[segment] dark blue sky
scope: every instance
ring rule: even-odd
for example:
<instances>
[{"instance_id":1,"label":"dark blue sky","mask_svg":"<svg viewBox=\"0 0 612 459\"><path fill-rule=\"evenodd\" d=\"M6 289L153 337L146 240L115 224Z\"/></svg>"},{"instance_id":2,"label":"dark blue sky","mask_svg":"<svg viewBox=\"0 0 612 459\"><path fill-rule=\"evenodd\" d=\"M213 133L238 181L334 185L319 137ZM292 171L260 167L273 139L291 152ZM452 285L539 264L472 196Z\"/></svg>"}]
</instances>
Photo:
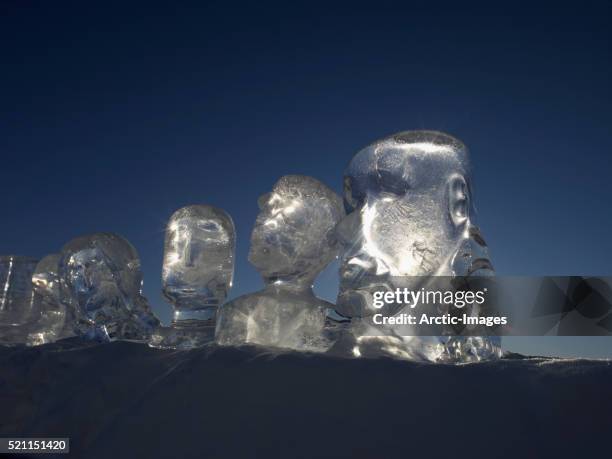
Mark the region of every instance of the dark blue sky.
<instances>
[{"instance_id":1,"label":"dark blue sky","mask_svg":"<svg viewBox=\"0 0 612 459\"><path fill-rule=\"evenodd\" d=\"M146 293L164 320L170 315L158 292L165 221L176 208L193 203L209 203L226 209L234 218L239 235L234 296L257 288L261 281L246 260L250 230L257 213L256 199L283 174L311 174L340 192L342 172L353 154L367 143L396 131L421 128L444 130L462 139L471 148L475 174L475 195L480 224L492 250L494 263L500 274L612 274L612 193L611 30L612 8L608 2L581 2L571 9L556 3L514 3L494 7L473 3L408 2L332 5L286 2L273 5L202 2L157 6L152 2L128 5L109 2L34 2L25 0L2 3L0 25L2 68L0 75L0 143L3 210L0 220L0 252L42 257L82 233L113 230L131 240L142 256ZM332 297L336 275L328 269L319 290Z\"/></svg>"}]
</instances>

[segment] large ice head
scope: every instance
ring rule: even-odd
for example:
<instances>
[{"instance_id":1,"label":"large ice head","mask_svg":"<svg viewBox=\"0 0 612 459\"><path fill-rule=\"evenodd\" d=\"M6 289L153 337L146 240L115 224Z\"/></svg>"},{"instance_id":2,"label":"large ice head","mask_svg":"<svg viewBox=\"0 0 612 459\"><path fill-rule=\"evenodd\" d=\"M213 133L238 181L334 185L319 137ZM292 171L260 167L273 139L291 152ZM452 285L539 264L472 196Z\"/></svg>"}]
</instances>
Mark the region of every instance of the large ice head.
<instances>
[{"instance_id":1,"label":"large ice head","mask_svg":"<svg viewBox=\"0 0 612 459\"><path fill-rule=\"evenodd\" d=\"M427 286L432 280L431 276L494 276L485 243L474 223L474 216L469 159L466 147L458 139L443 133L431 131L406 131L380 140L358 152L349 165L344 178L345 205L348 215L338 227L338 235L344 246L337 311L346 316L359 318L373 314L376 310L371 299L374 291L408 288L414 290ZM428 337L398 335L392 330L382 337L364 321L355 318L353 328L355 342L354 355L387 355L408 359L439 361L468 361L497 357L501 350L499 338L450 336ZM386 315L398 312L402 304L384 306Z\"/></svg>"},{"instance_id":2,"label":"large ice head","mask_svg":"<svg viewBox=\"0 0 612 459\"><path fill-rule=\"evenodd\" d=\"M36 311L32 301L32 275L38 260L30 257L9 255L0 257L0 344L15 344L26 343L30 323L36 315Z\"/></svg>"},{"instance_id":3,"label":"large ice head","mask_svg":"<svg viewBox=\"0 0 612 459\"><path fill-rule=\"evenodd\" d=\"M337 256L338 246L334 231L336 225L344 215L340 198L329 188L314 178L300 175L288 175L279 179L270 192L260 197L258 201L260 212L256 220L252 233L249 260L257 269L267 283L281 281L302 280L306 282L312 282L318 273Z\"/></svg>"},{"instance_id":4,"label":"large ice head","mask_svg":"<svg viewBox=\"0 0 612 459\"><path fill-rule=\"evenodd\" d=\"M61 297L70 302L77 314L80 322L79 332L85 335L92 335L104 339L118 339L145 340L154 327L158 326L159 322L151 312L149 307L141 292L142 286L142 277L139 257L134 247L126 240L120 236L112 233L96 233L76 238L64 245L61 253L60 268L61 285L66 291Z\"/></svg>"},{"instance_id":5,"label":"large ice head","mask_svg":"<svg viewBox=\"0 0 612 459\"><path fill-rule=\"evenodd\" d=\"M346 170L344 180L344 200L348 215L338 227L338 234L344 246L338 310L345 315L360 316L373 313L370 294L374 288L419 287L415 285L405 285L408 279L416 280L418 276L446 276L489 275L493 273L486 246L474 222L474 217L469 159L467 149L461 141L447 134L433 131L406 131L388 137L373 143L356 154Z\"/></svg>"},{"instance_id":6,"label":"large ice head","mask_svg":"<svg viewBox=\"0 0 612 459\"><path fill-rule=\"evenodd\" d=\"M232 285L234 266L235 240L235 228L231 218L224 210L208 205L192 205L177 210L171 217L167 225L165 241L162 277L163 293L168 300L179 308L197 309L204 307L216 307L224 302Z\"/></svg>"}]
</instances>

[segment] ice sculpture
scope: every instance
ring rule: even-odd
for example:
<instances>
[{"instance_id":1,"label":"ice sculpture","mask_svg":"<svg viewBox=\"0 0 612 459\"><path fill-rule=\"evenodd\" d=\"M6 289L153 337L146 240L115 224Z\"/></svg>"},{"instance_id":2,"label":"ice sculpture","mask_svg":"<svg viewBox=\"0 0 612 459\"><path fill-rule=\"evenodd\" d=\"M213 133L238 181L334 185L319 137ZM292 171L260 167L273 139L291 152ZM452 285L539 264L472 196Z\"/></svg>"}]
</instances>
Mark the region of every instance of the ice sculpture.
<instances>
[{"instance_id":1,"label":"ice sculpture","mask_svg":"<svg viewBox=\"0 0 612 459\"><path fill-rule=\"evenodd\" d=\"M32 303L32 276L38 260L29 257L8 255L10 256L0 256L0 344L9 345L26 343L28 339L29 328L36 312Z\"/></svg>"},{"instance_id":2,"label":"ice sculpture","mask_svg":"<svg viewBox=\"0 0 612 459\"><path fill-rule=\"evenodd\" d=\"M238 345L247 343L319 352L327 350L332 345L325 326L325 312L333 305L315 296L312 289L313 280L337 255L338 246L333 229L344 215L340 197L314 178L295 175L281 177L271 192L264 195L258 201L260 209L251 236L249 260L257 269L263 278L265 285L263 290L242 296L221 307L217 327L217 343L224 345Z\"/></svg>"},{"instance_id":3,"label":"ice sculpture","mask_svg":"<svg viewBox=\"0 0 612 459\"><path fill-rule=\"evenodd\" d=\"M59 264L61 296L62 300L75 311L78 322L75 327L77 334L90 338L104 341L115 340L123 340L146 341L154 329L159 326L159 321L152 313L146 299L142 295L142 277L138 255L134 247L126 240L120 236L112 233L95 233L90 235L75 238L63 247Z\"/></svg>"},{"instance_id":4,"label":"ice sculpture","mask_svg":"<svg viewBox=\"0 0 612 459\"><path fill-rule=\"evenodd\" d=\"M151 339L150 345L154 347L189 349L214 341L215 320L218 307L224 302L232 285L234 268L235 236L234 224L230 216L224 210L208 205L192 205L177 210L170 218L166 231L162 277L163 294L174 307L174 318L171 326L158 329Z\"/></svg>"},{"instance_id":5,"label":"ice sculpture","mask_svg":"<svg viewBox=\"0 0 612 459\"><path fill-rule=\"evenodd\" d=\"M425 285L406 285L407 282L427 282L427 276L490 276L495 274L489 259L487 247L475 223L470 181L470 167L467 149L459 140L447 134L431 131L407 131L390 136L374 143L357 153L350 163L344 177L344 200L348 215L338 227L338 235L344 246L337 311L345 316L359 318L373 314L372 293L377 289L410 288L416 290ZM457 337L368 336L367 330L361 329L363 321L355 320L357 339L354 350L355 355L387 354L409 359L437 361L466 361L497 356L500 352L499 338ZM387 310L391 314L399 311Z\"/></svg>"},{"instance_id":6,"label":"ice sculpture","mask_svg":"<svg viewBox=\"0 0 612 459\"><path fill-rule=\"evenodd\" d=\"M75 316L74 310L61 301L61 295L59 271L60 254L51 254L46 256L37 264L32 277L33 290L32 301L37 315L31 325L28 337L28 345L39 345L74 336Z\"/></svg>"}]
</instances>

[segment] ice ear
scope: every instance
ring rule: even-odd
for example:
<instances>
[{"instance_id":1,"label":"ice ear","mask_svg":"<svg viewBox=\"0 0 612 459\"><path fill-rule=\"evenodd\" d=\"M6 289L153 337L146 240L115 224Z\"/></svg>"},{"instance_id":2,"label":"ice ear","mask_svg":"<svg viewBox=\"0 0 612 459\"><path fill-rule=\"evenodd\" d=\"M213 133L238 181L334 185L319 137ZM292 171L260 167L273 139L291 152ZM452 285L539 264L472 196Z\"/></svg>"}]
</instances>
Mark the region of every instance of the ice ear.
<instances>
[{"instance_id":1,"label":"ice ear","mask_svg":"<svg viewBox=\"0 0 612 459\"><path fill-rule=\"evenodd\" d=\"M461 175L454 175L450 177L448 184L448 192L449 214L451 220L455 227L459 227L465 224L469 217L470 199L468 186L465 178Z\"/></svg>"}]
</instances>

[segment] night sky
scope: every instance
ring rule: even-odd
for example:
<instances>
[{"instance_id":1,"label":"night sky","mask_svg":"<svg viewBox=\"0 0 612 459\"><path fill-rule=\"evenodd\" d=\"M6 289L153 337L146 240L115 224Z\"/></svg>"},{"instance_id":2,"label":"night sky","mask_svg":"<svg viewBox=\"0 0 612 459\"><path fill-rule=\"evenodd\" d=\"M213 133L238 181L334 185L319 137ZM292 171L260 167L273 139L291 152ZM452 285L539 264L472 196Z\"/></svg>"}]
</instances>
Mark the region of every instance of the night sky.
<instances>
[{"instance_id":1,"label":"night sky","mask_svg":"<svg viewBox=\"0 0 612 459\"><path fill-rule=\"evenodd\" d=\"M138 250L142 260L146 295L163 321L170 319L170 308L159 295L164 225L173 211L187 204L208 203L225 209L233 216L238 232L237 266L232 297L260 288L261 280L246 258L250 231L258 210L256 200L284 174L311 174L340 193L343 171L354 153L373 140L406 129L437 129L457 136L471 148L479 223L488 242L498 274L533 275L612 275L612 159L611 112L612 51L612 4L581 2L570 8L560 3L508 2L504 4L420 2L330 4L199 2L132 3L122 2L36 2L25 0L1 2L0 143L3 210L0 219L0 253L39 256L58 251L71 238L100 230L123 234ZM522 339L508 347L524 352L572 355L612 356L611 339ZM316 291L333 300L337 281L334 265L320 277Z\"/></svg>"}]
</instances>

